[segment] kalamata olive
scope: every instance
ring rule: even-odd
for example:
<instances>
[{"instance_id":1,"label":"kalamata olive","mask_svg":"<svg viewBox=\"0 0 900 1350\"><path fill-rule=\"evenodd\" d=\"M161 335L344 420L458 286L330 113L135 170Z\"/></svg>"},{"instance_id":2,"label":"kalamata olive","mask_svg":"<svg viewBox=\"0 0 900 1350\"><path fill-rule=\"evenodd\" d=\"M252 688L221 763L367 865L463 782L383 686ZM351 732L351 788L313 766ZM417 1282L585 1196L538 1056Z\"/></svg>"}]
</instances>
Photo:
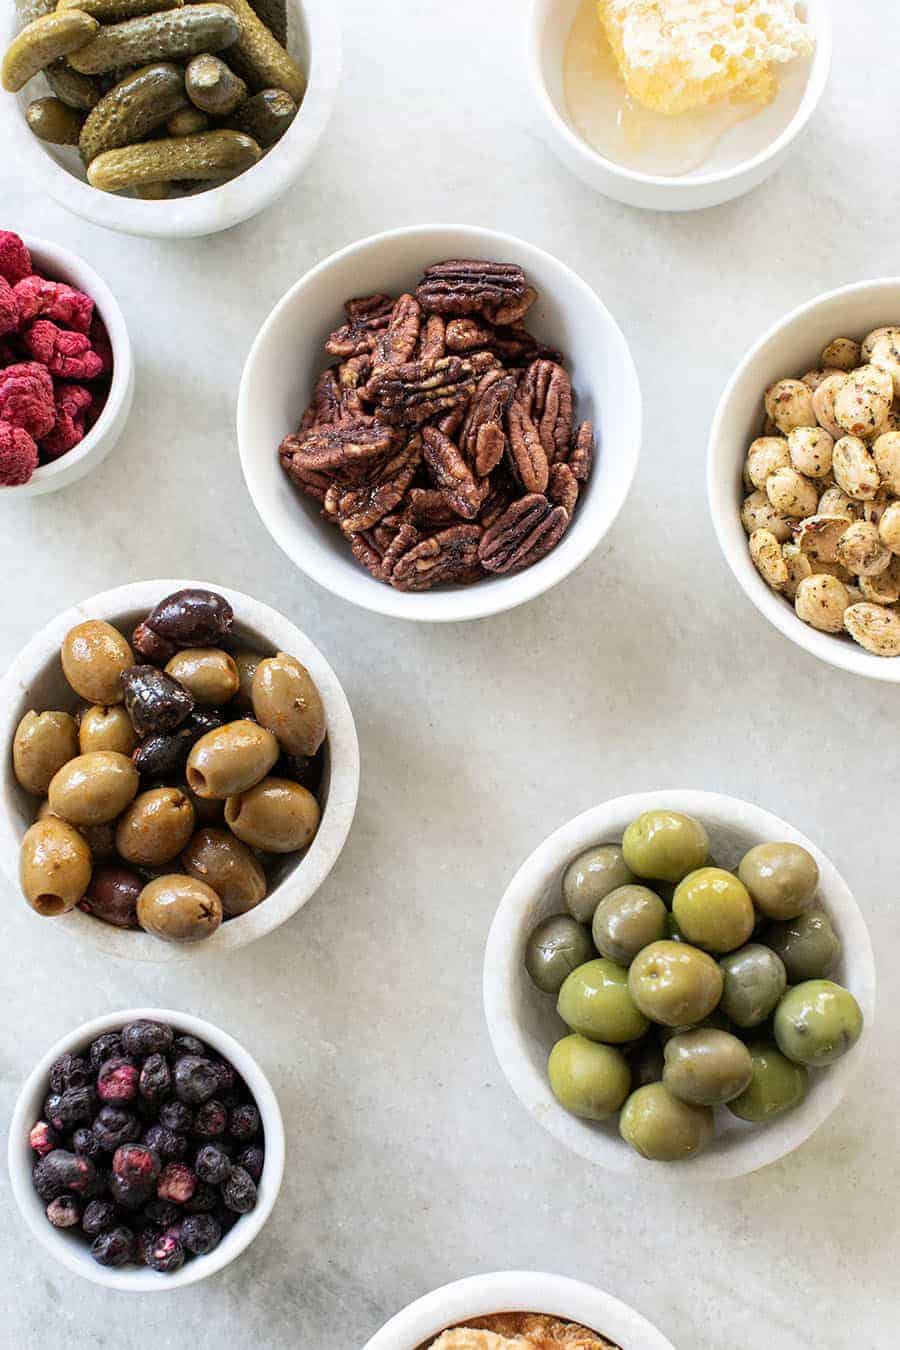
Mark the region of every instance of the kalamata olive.
<instances>
[{"instance_id":1,"label":"kalamata olive","mask_svg":"<svg viewBox=\"0 0 900 1350\"><path fill-rule=\"evenodd\" d=\"M138 742L130 717L121 703L112 706L94 705L86 709L81 717L78 732L80 753L107 750L130 756Z\"/></svg>"},{"instance_id":2,"label":"kalamata olive","mask_svg":"<svg viewBox=\"0 0 900 1350\"><path fill-rule=\"evenodd\" d=\"M261 661L253 678L252 687L253 710L260 723L274 734L283 750L292 755L313 755L323 742L326 731L325 711L318 691L307 669L293 657L281 652L274 656Z\"/></svg>"},{"instance_id":3,"label":"kalamata olive","mask_svg":"<svg viewBox=\"0 0 900 1350\"><path fill-rule=\"evenodd\" d=\"M78 738L74 720L68 713L55 711L36 712L32 710L26 713L18 724L13 743L13 762L16 778L25 791L37 795L45 794L54 775L63 765L78 754Z\"/></svg>"},{"instance_id":4,"label":"kalamata olive","mask_svg":"<svg viewBox=\"0 0 900 1350\"><path fill-rule=\"evenodd\" d=\"M141 735L170 732L184 722L194 709L194 699L190 692L170 676L150 665L131 666L122 673L121 680L126 708L136 731Z\"/></svg>"},{"instance_id":5,"label":"kalamata olive","mask_svg":"<svg viewBox=\"0 0 900 1350\"><path fill-rule=\"evenodd\" d=\"M91 855L86 841L74 827L53 815L32 824L23 837L20 858L20 879L23 892L29 904L41 915L56 916L73 908L85 893L91 878Z\"/></svg>"},{"instance_id":6,"label":"kalamata olive","mask_svg":"<svg viewBox=\"0 0 900 1350\"><path fill-rule=\"evenodd\" d=\"M63 671L68 682L75 692L92 704L112 705L122 700L122 690L119 682L121 673L133 664L133 655L125 638L111 624L98 620L89 620L72 628L64 638L60 653Z\"/></svg>"},{"instance_id":7,"label":"kalamata olive","mask_svg":"<svg viewBox=\"0 0 900 1350\"><path fill-rule=\"evenodd\" d=\"M202 735L223 725L225 719L218 711L211 709L198 709L175 731L169 734L146 736L133 755L134 765L143 776L154 778L166 778L180 775L193 745Z\"/></svg>"},{"instance_id":8,"label":"kalamata olive","mask_svg":"<svg viewBox=\"0 0 900 1350\"><path fill-rule=\"evenodd\" d=\"M131 929L140 928L137 919L137 902L144 885L143 880L134 872L126 868L117 866L108 866L95 869L87 890L78 907L86 913L117 927Z\"/></svg>"},{"instance_id":9,"label":"kalamata olive","mask_svg":"<svg viewBox=\"0 0 900 1350\"><path fill-rule=\"evenodd\" d=\"M141 622L134 630L132 637L132 645L133 651L147 662L157 665L164 665L174 654L177 649L175 644L159 636L145 622Z\"/></svg>"},{"instance_id":10,"label":"kalamata olive","mask_svg":"<svg viewBox=\"0 0 900 1350\"><path fill-rule=\"evenodd\" d=\"M160 637L174 643L179 647L192 647L213 645L230 631L233 620L233 611L228 602L218 593L201 589L187 588L165 598L151 611L146 620L147 626Z\"/></svg>"}]
</instances>

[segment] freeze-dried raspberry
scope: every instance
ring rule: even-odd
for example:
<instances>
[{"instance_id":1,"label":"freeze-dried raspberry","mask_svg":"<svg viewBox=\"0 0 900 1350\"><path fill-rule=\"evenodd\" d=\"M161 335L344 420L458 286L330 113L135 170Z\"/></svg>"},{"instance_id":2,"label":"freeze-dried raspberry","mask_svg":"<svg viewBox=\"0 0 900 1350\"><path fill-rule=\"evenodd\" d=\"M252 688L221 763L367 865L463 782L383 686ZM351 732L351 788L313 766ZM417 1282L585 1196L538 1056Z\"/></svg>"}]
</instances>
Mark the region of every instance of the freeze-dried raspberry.
<instances>
[{"instance_id":1,"label":"freeze-dried raspberry","mask_svg":"<svg viewBox=\"0 0 900 1350\"><path fill-rule=\"evenodd\" d=\"M0 486L16 486L28 482L38 465L38 453L36 445L29 433L20 427L0 421Z\"/></svg>"},{"instance_id":2,"label":"freeze-dried raspberry","mask_svg":"<svg viewBox=\"0 0 900 1350\"><path fill-rule=\"evenodd\" d=\"M91 380L103 372L103 360L92 350L90 339L82 333L65 330L46 318L34 322L24 335L25 344L31 354L47 368L52 375L62 378Z\"/></svg>"},{"instance_id":3,"label":"freeze-dried raspberry","mask_svg":"<svg viewBox=\"0 0 900 1350\"><path fill-rule=\"evenodd\" d=\"M17 330L19 324L18 305L13 289L4 278L0 275L0 336L13 333Z\"/></svg>"},{"instance_id":4,"label":"freeze-dried raspberry","mask_svg":"<svg viewBox=\"0 0 900 1350\"><path fill-rule=\"evenodd\" d=\"M10 231L0 231L0 274L11 286L32 273L32 264L29 252L21 237Z\"/></svg>"},{"instance_id":5,"label":"freeze-dried raspberry","mask_svg":"<svg viewBox=\"0 0 900 1350\"><path fill-rule=\"evenodd\" d=\"M91 298L64 283L51 281L32 274L14 285L20 323L24 325L39 317L51 319L84 334L89 333L94 305Z\"/></svg>"},{"instance_id":6,"label":"freeze-dried raspberry","mask_svg":"<svg viewBox=\"0 0 900 1350\"><path fill-rule=\"evenodd\" d=\"M52 377L42 364L32 361L10 365L0 372L0 421L23 428L37 441L42 440L53 428L56 417Z\"/></svg>"},{"instance_id":7,"label":"freeze-dried raspberry","mask_svg":"<svg viewBox=\"0 0 900 1350\"><path fill-rule=\"evenodd\" d=\"M61 385L57 388L55 404L55 424L50 432L41 439L40 447L46 460L54 460L69 451L83 439L86 431L85 420L92 401L92 396L89 390L79 385Z\"/></svg>"}]
</instances>

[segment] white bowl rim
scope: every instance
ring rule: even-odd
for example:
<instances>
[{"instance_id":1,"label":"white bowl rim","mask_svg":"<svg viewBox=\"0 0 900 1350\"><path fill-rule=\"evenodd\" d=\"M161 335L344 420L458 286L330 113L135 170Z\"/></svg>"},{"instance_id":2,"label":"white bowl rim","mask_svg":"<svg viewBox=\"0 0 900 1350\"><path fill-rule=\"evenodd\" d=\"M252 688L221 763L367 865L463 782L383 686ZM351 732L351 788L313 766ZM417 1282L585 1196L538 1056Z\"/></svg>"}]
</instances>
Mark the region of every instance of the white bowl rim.
<instances>
[{"instance_id":1,"label":"white bowl rim","mask_svg":"<svg viewBox=\"0 0 900 1350\"><path fill-rule=\"evenodd\" d=\"M533 1117L563 1145L598 1166L640 1179L673 1183L733 1179L765 1167L800 1147L829 1117L841 1101L869 1045L875 1010L876 970L870 936L858 904L832 861L823 851L787 821L752 803L717 792L675 788L611 798L569 820L545 839L520 866L503 895L489 931L483 967L483 1000L489 1034L498 1063L515 1094ZM610 835L610 819L633 819L645 811L668 807L710 822L723 823L737 819L761 837L797 843L812 853L819 867L826 908L840 911L841 924L852 931L852 942L845 945L856 952L865 977L855 979L852 991L865 1015L864 1033L854 1050L823 1072L816 1089L800 1108L743 1137L734 1147L720 1153L704 1154L676 1166L644 1160L618 1140L602 1135L591 1136L611 1145L602 1159L583 1141L583 1123L555 1102L544 1074L536 1070L520 1047L521 1038L515 1016L512 992L519 975L516 940L531 897L548 871L555 871L581 850Z\"/></svg>"},{"instance_id":2,"label":"white bowl rim","mask_svg":"<svg viewBox=\"0 0 900 1350\"><path fill-rule=\"evenodd\" d=\"M198 194L170 200L169 205L177 204L177 213L154 210L167 204L104 193L77 178L42 149L15 105L10 112L14 149L47 193L56 201L79 216L103 228L147 237L164 238L195 237L219 232L239 224L270 206L296 179L313 154L332 114L341 75L341 25L337 8L327 0L297 0L309 29L311 58L308 87L296 119L283 138L286 147L292 146L291 131L302 132L304 144L298 167L295 156L269 152L250 170L227 182ZM10 34L19 28L15 8L11 5Z\"/></svg>"},{"instance_id":3,"label":"white bowl rim","mask_svg":"<svg viewBox=\"0 0 900 1350\"><path fill-rule=\"evenodd\" d=\"M535 1312L582 1324L602 1335L620 1342L624 1350L675 1350L670 1342L640 1314L622 1301L592 1285L560 1275L525 1271L498 1271L465 1278L432 1291L418 1299L396 1314L366 1344L363 1350L420 1350L428 1339L465 1321L503 1312Z\"/></svg>"},{"instance_id":4,"label":"white bowl rim","mask_svg":"<svg viewBox=\"0 0 900 1350\"><path fill-rule=\"evenodd\" d=\"M735 552L728 537L728 516L738 517L739 507L734 498L732 481L727 481L721 472L719 447L724 444L724 426L733 394L749 367L770 343L786 330L835 300L890 288L900 289L900 277L887 276L848 284L820 294L801 304L769 327L744 356L725 387L716 409L709 436L707 462L707 500L717 538L724 557L741 588L761 614L788 639L814 656L837 668L883 682L900 682L900 658L879 657L840 635L821 633L800 620L789 603L769 589L751 566L750 573L738 567ZM749 559L744 530L740 528L745 556Z\"/></svg>"},{"instance_id":5,"label":"white bowl rim","mask_svg":"<svg viewBox=\"0 0 900 1350\"><path fill-rule=\"evenodd\" d=\"M833 33L830 10L826 0L804 0L805 4L814 6L818 28L816 46L801 104L788 124L770 144L751 157L727 168L706 173L680 176L650 174L629 168L603 156L579 136L560 114L549 95L543 74L539 33L539 20L549 0L531 0L527 38L527 62L532 86L545 115L572 150L585 160L631 183L664 188L680 188L687 191L723 184L752 173L777 156L801 134L815 113L827 85L833 57Z\"/></svg>"},{"instance_id":6,"label":"white bowl rim","mask_svg":"<svg viewBox=\"0 0 900 1350\"><path fill-rule=\"evenodd\" d=\"M643 405L639 374L628 343L621 328L593 287L559 258L525 239L485 227L454 223L424 223L382 231L349 244L318 262L289 287L267 316L256 335L244 363L237 403L237 432L239 456L247 489L263 524L291 561L320 586L354 605L385 616L419 622L454 622L484 618L509 611L538 597L569 577L595 550L615 523L626 501L637 471L643 434ZM301 562L294 548L271 526L256 487L249 426L254 364L271 327L308 285L339 263L373 249L388 240L437 237L450 232L479 247L502 249L511 247L540 258L543 263L563 270L583 294L602 314L608 326L610 343L617 347L628 376L635 426L634 447L621 447L621 454L630 454L630 463L617 495L607 499L613 507L605 532L597 537L588 534L569 559L561 563L556 549L530 568L503 579L521 583L516 589L476 584L453 594L438 592L444 604L435 607L433 596L401 593L360 571L372 599L364 601L332 574L305 559Z\"/></svg>"},{"instance_id":7,"label":"white bowl rim","mask_svg":"<svg viewBox=\"0 0 900 1350\"><path fill-rule=\"evenodd\" d=\"M130 339L123 313L110 287L84 258L58 243L36 236L21 234L22 239L34 261L40 262L40 271L78 273L85 278L83 289L95 303L95 311L107 330L113 354L113 370L108 395L102 411L96 422L77 445L48 464L40 465L26 484L0 488L0 501L61 488L80 474L74 471L88 458L94 458L94 467L111 451L117 438L110 436L108 446L99 445L123 409L126 420L133 395L134 365ZM66 480L57 484L53 481L62 478Z\"/></svg>"},{"instance_id":8,"label":"white bowl rim","mask_svg":"<svg viewBox=\"0 0 900 1350\"><path fill-rule=\"evenodd\" d=\"M282 1182L285 1157L284 1125L277 1098L264 1072L246 1049L227 1032L192 1014L168 1009L138 1008L107 1013L88 1021L59 1039L31 1071L20 1088L9 1126L8 1165L12 1190L23 1219L42 1246L71 1272L111 1289L143 1293L167 1292L201 1281L227 1266L251 1244L270 1216ZM104 1268L90 1258L86 1244L68 1237L45 1220L30 1182L30 1147L27 1142L33 1098L42 1091L52 1062L62 1054L87 1043L105 1032L142 1018L166 1022L207 1042L232 1063L247 1083L259 1109L265 1137L265 1160L258 1205L224 1236L219 1246L206 1256L192 1258L177 1272L168 1276L143 1268ZM232 1244L228 1239L243 1229L241 1237Z\"/></svg>"},{"instance_id":9,"label":"white bowl rim","mask_svg":"<svg viewBox=\"0 0 900 1350\"><path fill-rule=\"evenodd\" d=\"M285 615L243 593L209 581L171 578L130 583L86 598L52 618L30 639L0 680L0 745L11 745L22 686L27 686L37 661L46 663L48 643L57 647L70 627L89 618L105 618L127 609L150 609L167 595L185 588L214 589L232 605L237 623L261 628L260 615L272 631L283 631L299 648L299 658L309 667L325 704L331 760L329 794L316 837L299 861L258 907L223 924L205 941L189 944L171 944L141 932L119 929L74 909L60 920L79 925L78 938L120 958L158 963L213 960L258 940L292 918L307 903L326 880L344 846L355 815L360 777L359 746L352 711L339 679L317 646ZM18 856L21 837L4 800L0 802L0 867L18 895Z\"/></svg>"}]
</instances>

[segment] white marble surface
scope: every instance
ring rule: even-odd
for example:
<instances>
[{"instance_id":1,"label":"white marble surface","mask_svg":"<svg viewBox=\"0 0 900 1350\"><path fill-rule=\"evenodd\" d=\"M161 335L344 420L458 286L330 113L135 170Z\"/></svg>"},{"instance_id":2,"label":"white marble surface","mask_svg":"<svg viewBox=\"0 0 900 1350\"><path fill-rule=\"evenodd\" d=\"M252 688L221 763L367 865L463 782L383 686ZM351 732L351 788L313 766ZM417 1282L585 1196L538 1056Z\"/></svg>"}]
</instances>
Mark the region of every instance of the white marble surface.
<instances>
[{"instance_id":1,"label":"white marble surface","mask_svg":"<svg viewBox=\"0 0 900 1350\"><path fill-rule=\"evenodd\" d=\"M836 66L827 102L787 169L748 200L694 217L647 216L590 195L554 161L537 136L520 60L524 1L344 0L346 73L335 119L305 180L264 217L214 239L170 245L116 236L83 224L37 196L0 161L0 224L50 236L85 254L116 290L132 330L140 380L126 439L96 474L62 494L0 508L1 661L62 606L126 579L195 574L246 590L282 609L318 642L344 681L361 733L364 784L352 839L328 884L293 923L224 963L219 978L84 957L9 891L4 900L2 1118L32 1060L66 1028L115 1004L156 1003L196 1010L243 1040L270 1074L284 1108L291 1155L281 1202L253 1249L221 1277L168 1298L114 1298L65 1274L28 1243L3 1178L0 1261L5 1317L0 1343L158 1350L191 1342L196 1348L356 1350L388 1314L427 1289L464 1274L507 1266L546 1269L588 1279L641 1308L683 1350L888 1350L897 1344L897 1046L900 1016L888 982L900 933L895 883L899 768L891 747L898 692L827 668L784 641L743 599L720 557L706 513L703 476L707 425L723 382L752 339L785 310L829 286L897 269L894 53L900 43L900 13L890 0L835 6ZM244 495L233 437L234 402L242 360L258 324L288 284L314 261L353 238L404 222L457 218L519 232L556 253L597 287L631 339L644 382L648 426L639 476L620 522L591 561L558 590L514 614L463 628L417 628L359 613L303 581L270 542ZM756 1176L705 1191L625 1184L566 1154L517 1104L491 1056L480 1008L480 961L490 917L512 870L548 830L605 796L668 784L721 789L766 805L824 844L868 913L884 981L880 1020L854 1096L801 1152Z\"/></svg>"}]
</instances>

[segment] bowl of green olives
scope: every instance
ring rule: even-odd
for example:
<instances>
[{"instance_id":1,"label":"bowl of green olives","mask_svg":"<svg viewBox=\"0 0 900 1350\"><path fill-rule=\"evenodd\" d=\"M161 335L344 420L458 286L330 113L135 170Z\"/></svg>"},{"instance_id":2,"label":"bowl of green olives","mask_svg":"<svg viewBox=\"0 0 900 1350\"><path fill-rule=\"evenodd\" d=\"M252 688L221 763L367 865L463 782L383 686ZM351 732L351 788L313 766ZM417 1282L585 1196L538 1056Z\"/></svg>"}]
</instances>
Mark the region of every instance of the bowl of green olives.
<instances>
[{"instance_id":1,"label":"bowl of green olives","mask_svg":"<svg viewBox=\"0 0 900 1350\"><path fill-rule=\"evenodd\" d=\"M574 818L544 841L522 865L501 899L486 945L483 985L486 1018L495 1053L512 1088L531 1114L567 1148L604 1167L629 1174L719 1180L749 1173L796 1150L827 1118L843 1098L874 1016L876 980L873 953L865 921L845 881L823 851L787 822L751 803L710 792L676 790L617 797Z\"/></svg>"},{"instance_id":2,"label":"bowl of green olives","mask_svg":"<svg viewBox=\"0 0 900 1350\"><path fill-rule=\"evenodd\" d=\"M248 596L201 582L163 580L133 583L90 598L57 616L27 644L0 683L0 743L4 744L0 822L0 866L37 916L58 918L74 937L121 958L162 961L233 951L272 931L299 910L324 882L344 846L356 808L360 756L352 713L339 680L321 653L287 618Z\"/></svg>"}]
</instances>

